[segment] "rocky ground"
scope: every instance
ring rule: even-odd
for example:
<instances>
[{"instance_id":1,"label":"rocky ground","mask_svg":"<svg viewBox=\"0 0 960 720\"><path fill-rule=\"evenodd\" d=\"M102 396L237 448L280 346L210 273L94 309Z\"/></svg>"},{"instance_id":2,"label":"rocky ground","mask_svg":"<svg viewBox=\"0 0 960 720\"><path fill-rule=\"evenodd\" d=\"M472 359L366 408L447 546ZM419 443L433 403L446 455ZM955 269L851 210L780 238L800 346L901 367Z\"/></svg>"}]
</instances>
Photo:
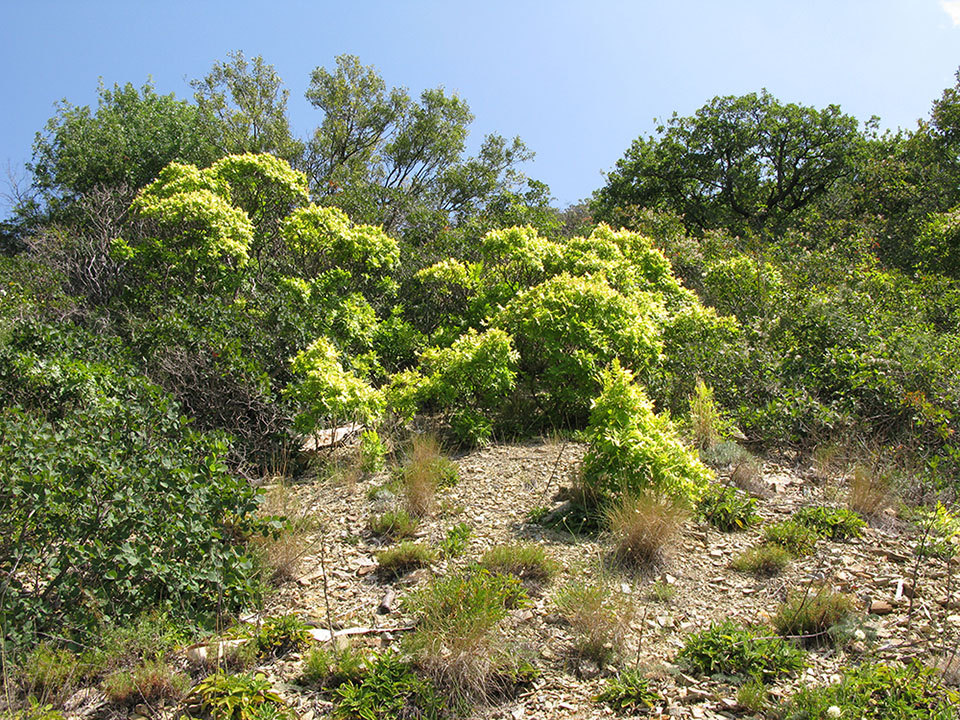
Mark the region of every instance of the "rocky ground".
<instances>
[{"instance_id":1,"label":"rocky ground","mask_svg":"<svg viewBox=\"0 0 960 720\"><path fill-rule=\"evenodd\" d=\"M810 471L769 461L763 465L760 508L761 523L745 532L723 533L707 525L688 522L671 554L657 568L641 573L614 572L613 582L635 607L634 619L622 644L621 664L646 667L665 702L652 717L711 718L740 716L733 686L682 673L671 662L689 635L727 617L754 624L770 617L791 589L827 585L855 596L864 610L867 628L877 638L838 649L811 650L804 673L772 688L773 697L789 695L797 685L825 684L837 679L842 667L867 657L903 661L914 657L929 663L956 647L960 636L960 593L954 567L940 559L916 559L914 530L890 514L855 540L844 542L819 541L815 555L793 561L778 577L760 579L731 570L731 559L759 540L764 525L784 519L802 505L843 500L844 478L818 478ZM478 559L487 548L521 539L541 543L562 570L527 609L513 612L502 631L529 654L542 673L532 686L514 699L474 710L474 718L586 718L613 713L592 701L610 672L570 661L570 629L559 618L552 597L569 579L601 575L610 549L598 537L576 537L529 522L528 515L534 508L556 507L558 490L572 482L585 448L573 442L545 441L518 445L494 445L457 458L460 482L440 492L437 512L419 527L419 540L436 546L454 523L466 523L473 528L465 554L393 580L382 577L374 557L383 545L366 530L370 513L384 509L385 500L370 500L370 490L385 483L385 474L361 480L343 474L292 488L299 502L319 518L322 530L309 537L293 580L282 585L267 613L295 613L323 628L329 625L328 610L335 628L364 628L352 641L384 648L397 640L413 619L404 615L403 597L432 578ZM305 720L322 717L333 708L328 697L297 685L302 657L292 655L260 669ZM666 603L651 596L650 589L656 581L677 589Z\"/></svg>"}]
</instances>

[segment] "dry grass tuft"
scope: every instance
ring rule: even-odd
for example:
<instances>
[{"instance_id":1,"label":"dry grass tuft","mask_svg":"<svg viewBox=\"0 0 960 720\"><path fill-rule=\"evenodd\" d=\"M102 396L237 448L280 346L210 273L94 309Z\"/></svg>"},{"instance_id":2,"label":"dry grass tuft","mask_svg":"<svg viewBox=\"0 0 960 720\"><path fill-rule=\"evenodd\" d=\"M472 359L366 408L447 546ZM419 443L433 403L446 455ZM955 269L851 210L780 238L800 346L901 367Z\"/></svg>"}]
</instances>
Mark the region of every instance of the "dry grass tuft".
<instances>
[{"instance_id":1,"label":"dry grass tuft","mask_svg":"<svg viewBox=\"0 0 960 720\"><path fill-rule=\"evenodd\" d=\"M617 559L627 565L641 565L663 561L688 516L687 510L673 498L649 492L640 495L624 497L621 503L607 510L606 521Z\"/></svg>"},{"instance_id":2,"label":"dry grass tuft","mask_svg":"<svg viewBox=\"0 0 960 720\"><path fill-rule=\"evenodd\" d=\"M861 464L856 466L852 477L849 482L848 507L868 519L875 519L893 505L894 499L892 488L892 480L889 474Z\"/></svg>"},{"instance_id":3,"label":"dry grass tuft","mask_svg":"<svg viewBox=\"0 0 960 720\"><path fill-rule=\"evenodd\" d=\"M570 625L574 635L572 648L574 661L591 660L600 667L621 654L624 639L634 615L634 609L628 598L613 587L613 583L604 576L595 581L585 580L572 581L562 588L555 600L561 615Z\"/></svg>"},{"instance_id":4,"label":"dry grass tuft","mask_svg":"<svg viewBox=\"0 0 960 720\"><path fill-rule=\"evenodd\" d=\"M282 483L269 487L261 502L258 512L263 516L278 516L286 519L286 525L274 536L250 538L255 553L268 573L270 581L279 584L295 579L298 575L300 561L312 547L310 535L318 529L319 523L311 511L309 503L304 502L290 486Z\"/></svg>"}]
</instances>

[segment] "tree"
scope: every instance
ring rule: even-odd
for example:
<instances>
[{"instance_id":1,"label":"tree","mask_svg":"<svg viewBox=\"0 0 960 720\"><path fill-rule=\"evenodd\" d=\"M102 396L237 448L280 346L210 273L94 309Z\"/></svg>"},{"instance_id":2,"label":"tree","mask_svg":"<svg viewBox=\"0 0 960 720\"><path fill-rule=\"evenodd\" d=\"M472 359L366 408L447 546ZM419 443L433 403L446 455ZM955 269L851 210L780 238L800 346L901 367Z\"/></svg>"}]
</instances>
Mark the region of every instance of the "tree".
<instances>
[{"instance_id":1,"label":"tree","mask_svg":"<svg viewBox=\"0 0 960 720\"><path fill-rule=\"evenodd\" d=\"M688 229L699 231L721 228L737 234L762 234L780 229L796 219L801 210L828 191L834 182L852 172L861 142L857 121L832 104L823 110L792 104L782 104L765 90L758 95L716 97L690 117L674 117L657 129L658 137L638 138L609 175L607 185L596 193L593 205L599 219L616 223L637 206L664 209L683 214Z\"/></svg>"},{"instance_id":2,"label":"tree","mask_svg":"<svg viewBox=\"0 0 960 720\"><path fill-rule=\"evenodd\" d=\"M175 161L205 166L220 155L210 137L209 128L197 108L170 95L158 95L149 81L139 91L130 83L110 89L100 85L98 106L95 112L88 106L76 107L65 100L59 104L56 116L49 120L44 133L38 133L34 145L33 159L27 168L32 172L34 184L51 210L66 209L80 196L102 187L121 190L129 197L156 177L165 166Z\"/></svg>"},{"instance_id":3,"label":"tree","mask_svg":"<svg viewBox=\"0 0 960 720\"><path fill-rule=\"evenodd\" d=\"M283 82L272 65L264 62L262 56L255 56L248 62L241 51L228 54L230 62L216 62L207 76L191 83L194 89L197 106L210 125L216 145L221 154L270 153L293 163L301 158L304 148L303 143L292 137L287 116L287 102L289 91L283 88Z\"/></svg>"},{"instance_id":4,"label":"tree","mask_svg":"<svg viewBox=\"0 0 960 720\"><path fill-rule=\"evenodd\" d=\"M374 67L363 67L355 56L338 56L334 73L318 67L313 73L306 98L325 115L308 144L305 163L316 202L343 208L354 221L383 225L387 232L421 227L425 236L476 211L504 192L515 188L523 178L515 167L533 156L519 138L508 140L495 134L485 137L477 157L463 158L465 143L473 117L466 102L440 88L425 90L415 102L404 88L388 88Z\"/></svg>"}]
</instances>

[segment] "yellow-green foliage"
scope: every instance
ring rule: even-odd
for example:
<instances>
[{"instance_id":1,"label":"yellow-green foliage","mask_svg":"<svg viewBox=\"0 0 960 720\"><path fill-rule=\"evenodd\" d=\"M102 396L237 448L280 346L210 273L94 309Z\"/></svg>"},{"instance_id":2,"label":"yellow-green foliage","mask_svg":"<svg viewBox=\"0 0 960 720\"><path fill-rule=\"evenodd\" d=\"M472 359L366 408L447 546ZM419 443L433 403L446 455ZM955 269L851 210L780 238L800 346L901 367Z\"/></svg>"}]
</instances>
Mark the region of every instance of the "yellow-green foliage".
<instances>
[{"instance_id":1,"label":"yellow-green foliage","mask_svg":"<svg viewBox=\"0 0 960 720\"><path fill-rule=\"evenodd\" d=\"M340 362L336 348L328 339L321 337L316 340L305 350L297 354L291 362L291 370L300 381L288 386L285 393L304 407L295 419L295 425L300 432L309 433L316 431L325 422L358 421L365 424L374 424L384 411L383 395L355 374L344 369Z\"/></svg>"},{"instance_id":2,"label":"yellow-green foliage","mask_svg":"<svg viewBox=\"0 0 960 720\"><path fill-rule=\"evenodd\" d=\"M657 415L641 387L634 382L632 373L615 360L602 374L603 390L594 403L587 432L590 446L583 463L583 484L601 499L613 499L625 494L635 495L647 490L653 490L684 502L695 502L713 477L712 472L698 460L693 452L683 444L669 417Z\"/></svg>"}]
</instances>

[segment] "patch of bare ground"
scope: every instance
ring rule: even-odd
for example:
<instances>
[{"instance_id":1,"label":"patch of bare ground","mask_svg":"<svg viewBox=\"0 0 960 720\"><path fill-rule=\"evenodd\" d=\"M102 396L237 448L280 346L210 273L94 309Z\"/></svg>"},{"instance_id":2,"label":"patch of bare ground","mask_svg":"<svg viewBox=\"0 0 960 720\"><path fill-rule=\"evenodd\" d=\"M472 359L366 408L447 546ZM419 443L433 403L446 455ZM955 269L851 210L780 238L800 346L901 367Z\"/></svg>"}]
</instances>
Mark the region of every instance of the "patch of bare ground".
<instances>
[{"instance_id":1,"label":"patch of bare ground","mask_svg":"<svg viewBox=\"0 0 960 720\"><path fill-rule=\"evenodd\" d=\"M779 576L758 578L731 570L731 559L760 541L764 526L785 519L800 506L839 500L844 490L844 479L816 480L813 474L768 461L762 466L767 498L759 502L760 523L747 531L726 534L689 520L674 547L658 567L642 572L621 570L610 562L610 547L601 536L575 536L532 523L531 511L556 508L558 490L570 486L586 447L572 442L543 441L517 445L494 445L458 457L459 483L439 491L437 511L420 522L415 540L437 549L451 526L464 522L473 529L464 553L394 579L377 572L375 555L385 543L367 530L369 516L390 506L390 492L373 492L390 479L384 474L349 483L334 479L295 488L304 502L310 503L323 529L310 536L295 579L285 584L271 600L270 613L293 612L323 627L404 628L413 620L404 614L403 597L435 577L478 560L487 548L520 541L541 543L561 570L533 599L532 607L512 613L503 631L529 653L542 673L532 687L513 699L474 710L473 718L590 718L612 713L592 700L614 668L571 661L572 629L561 620L553 598L568 581L605 578L633 604L633 619L622 642L618 666L644 666L665 700L652 717L712 718L737 716L736 689L725 683L682 673L672 661L688 636L726 618L754 624L768 620L791 591L829 587L855 596L864 615L867 630L876 641L854 639L843 648L827 647L810 651L807 670L772 687L773 698L788 696L798 685L824 684L836 679L842 666L869 658L901 661L914 658L931 663L957 645L960 634L960 593L954 567L941 559L916 559L912 532L892 519L867 528L862 538L843 542L820 540L813 555L793 560ZM294 684L301 665L296 654L263 669L304 720L321 717L333 709L328 698ZM399 641L400 631L361 635L359 641L378 648ZM674 587L672 594L650 590Z\"/></svg>"}]
</instances>

